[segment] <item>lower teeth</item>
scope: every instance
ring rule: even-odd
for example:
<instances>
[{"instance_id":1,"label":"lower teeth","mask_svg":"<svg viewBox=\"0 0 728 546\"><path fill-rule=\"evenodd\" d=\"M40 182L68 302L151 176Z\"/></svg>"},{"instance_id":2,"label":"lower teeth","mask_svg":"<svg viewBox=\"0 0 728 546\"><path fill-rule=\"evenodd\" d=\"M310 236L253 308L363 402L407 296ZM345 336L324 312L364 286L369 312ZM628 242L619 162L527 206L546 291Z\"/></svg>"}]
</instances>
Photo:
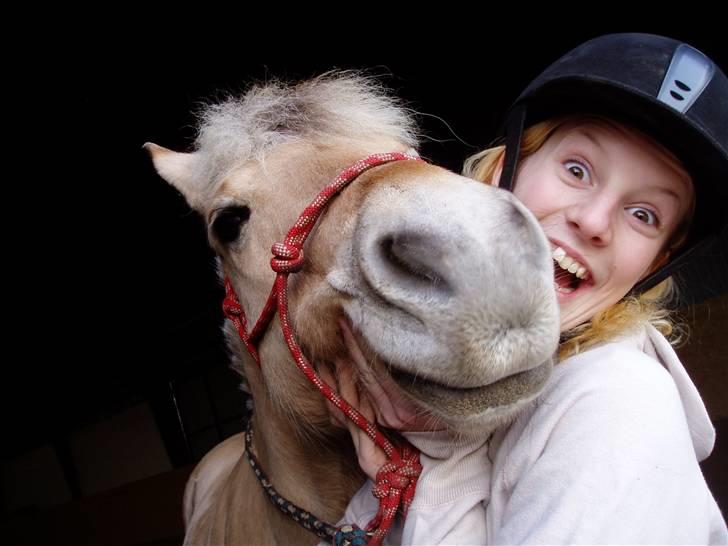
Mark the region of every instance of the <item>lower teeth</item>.
<instances>
[{"instance_id":1,"label":"lower teeth","mask_svg":"<svg viewBox=\"0 0 728 546\"><path fill-rule=\"evenodd\" d=\"M559 285L556 283L554 283L557 292L563 293L566 294L574 292L574 288L567 287L563 287Z\"/></svg>"}]
</instances>

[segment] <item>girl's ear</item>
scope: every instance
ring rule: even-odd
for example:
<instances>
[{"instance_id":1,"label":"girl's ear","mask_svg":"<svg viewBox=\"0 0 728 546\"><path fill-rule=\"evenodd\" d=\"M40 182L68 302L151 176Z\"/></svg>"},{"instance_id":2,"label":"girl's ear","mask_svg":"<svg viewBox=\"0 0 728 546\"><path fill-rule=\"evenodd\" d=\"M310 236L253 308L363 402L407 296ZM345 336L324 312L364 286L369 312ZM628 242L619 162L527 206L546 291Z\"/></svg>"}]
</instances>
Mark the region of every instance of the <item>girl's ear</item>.
<instances>
[{"instance_id":1,"label":"girl's ear","mask_svg":"<svg viewBox=\"0 0 728 546\"><path fill-rule=\"evenodd\" d=\"M498 187L503 168L504 158L506 154L502 153L499 158L497 162L494 170L492 175L489 180L485 181L487 184Z\"/></svg>"}]
</instances>

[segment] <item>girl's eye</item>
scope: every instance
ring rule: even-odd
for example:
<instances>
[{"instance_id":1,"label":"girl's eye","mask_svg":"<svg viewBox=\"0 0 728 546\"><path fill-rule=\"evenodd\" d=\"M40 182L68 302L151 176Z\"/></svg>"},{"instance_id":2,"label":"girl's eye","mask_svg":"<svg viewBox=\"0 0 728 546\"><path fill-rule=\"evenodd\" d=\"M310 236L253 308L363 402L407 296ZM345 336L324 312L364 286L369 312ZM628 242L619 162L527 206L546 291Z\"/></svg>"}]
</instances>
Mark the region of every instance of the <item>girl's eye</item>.
<instances>
[{"instance_id":1,"label":"girl's eye","mask_svg":"<svg viewBox=\"0 0 728 546\"><path fill-rule=\"evenodd\" d=\"M589 182L589 173L587 167L579 161L569 160L564 163L564 166L569 173L574 177L580 180Z\"/></svg>"},{"instance_id":2,"label":"girl's eye","mask_svg":"<svg viewBox=\"0 0 728 546\"><path fill-rule=\"evenodd\" d=\"M655 226L659 223L655 213L646 208L640 207L631 207L626 210L639 221L651 226Z\"/></svg>"}]
</instances>

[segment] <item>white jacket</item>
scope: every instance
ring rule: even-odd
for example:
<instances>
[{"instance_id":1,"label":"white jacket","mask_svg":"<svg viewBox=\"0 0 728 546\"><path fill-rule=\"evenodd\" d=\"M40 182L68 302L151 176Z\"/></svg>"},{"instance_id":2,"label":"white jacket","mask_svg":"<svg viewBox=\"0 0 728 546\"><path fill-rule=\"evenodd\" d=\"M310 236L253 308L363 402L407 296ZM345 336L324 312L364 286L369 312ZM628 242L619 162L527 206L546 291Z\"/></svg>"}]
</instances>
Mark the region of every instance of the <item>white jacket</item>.
<instances>
[{"instance_id":1,"label":"white jacket","mask_svg":"<svg viewBox=\"0 0 728 546\"><path fill-rule=\"evenodd\" d=\"M591 349L557 364L542 396L514 422L489 438L471 437L453 443L444 433L419 433L406 435L422 452L423 472L407 519L389 534L388 544L728 544L726 525L697 464L711 453L715 433L699 395L669 343L650 325L637 335ZM351 501L342 522L356 522L363 528L376 512L378 502L371 494L371 482L367 482Z\"/></svg>"}]
</instances>

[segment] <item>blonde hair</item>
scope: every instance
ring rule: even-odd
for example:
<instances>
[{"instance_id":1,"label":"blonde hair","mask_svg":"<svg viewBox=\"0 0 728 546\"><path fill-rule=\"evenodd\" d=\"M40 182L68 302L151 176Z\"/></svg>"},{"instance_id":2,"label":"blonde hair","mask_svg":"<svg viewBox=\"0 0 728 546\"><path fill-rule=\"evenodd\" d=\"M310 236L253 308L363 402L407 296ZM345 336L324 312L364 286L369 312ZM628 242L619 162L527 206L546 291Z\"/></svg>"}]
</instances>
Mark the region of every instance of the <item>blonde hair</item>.
<instances>
[{"instance_id":1,"label":"blonde hair","mask_svg":"<svg viewBox=\"0 0 728 546\"><path fill-rule=\"evenodd\" d=\"M558 359L562 360L594 346L636 330L647 321L676 345L685 339L685 329L666 306L677 297L677 290L672 278L668 278L649 290L637 295L629 295L606 309L598 313L587 322L562 333ZM576 120L591 119L615 123L607 118L589 115L554 118L531 126L524 131L518 160L519 164L527 157L536 152L554 132L566 123ZM463 175L488 183L492 183L497 172L501 167L505 152L505 145L496 145L470 157L464 162ZM667 246L667 250L672 250L685 240L689 225L690 211L687 218L676 231Z\"/></svg>"}]
</instances>

